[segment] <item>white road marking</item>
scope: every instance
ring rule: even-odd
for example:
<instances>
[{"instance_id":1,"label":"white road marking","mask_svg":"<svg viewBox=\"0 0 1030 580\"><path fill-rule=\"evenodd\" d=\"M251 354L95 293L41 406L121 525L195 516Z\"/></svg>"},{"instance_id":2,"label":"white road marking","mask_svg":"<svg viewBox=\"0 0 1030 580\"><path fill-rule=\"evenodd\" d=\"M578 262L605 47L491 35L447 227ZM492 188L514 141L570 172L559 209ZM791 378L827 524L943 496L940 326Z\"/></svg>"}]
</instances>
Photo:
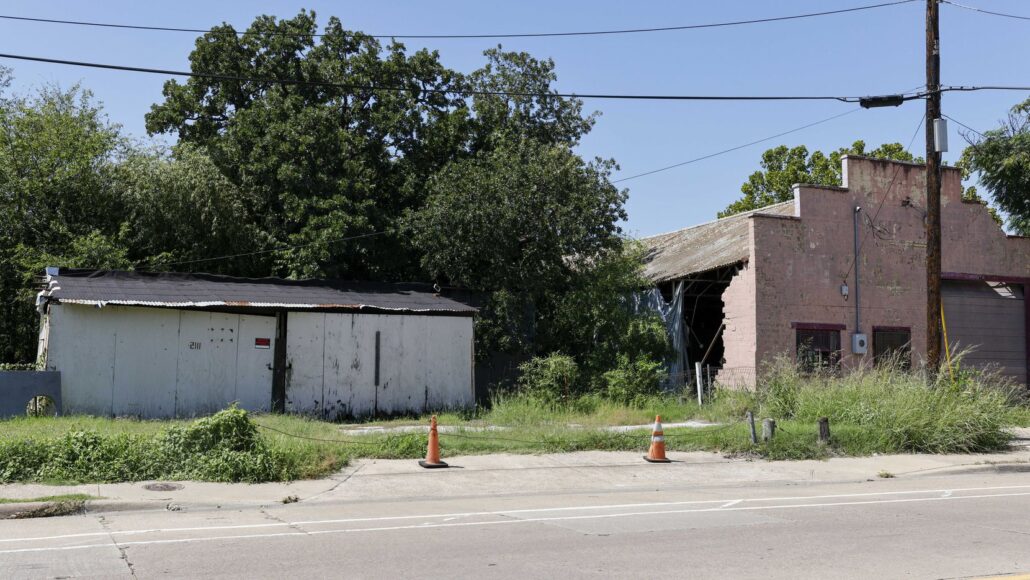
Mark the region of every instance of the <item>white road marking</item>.
<instances>
[{"instance_id":1,"label":"white road marking","mask_svg":"<svg viewBox=\"0 0 1030 580\"><path fill-rule=\"evenodd\" d=\"M1030 485L1016 485L951 489L909 490L822 495L701 500L577 506L550 508L534 508L473 512L370 517L318 520L307 520L221 526L210 526L124 530L112 530L108 532L94 532L34 537L0 539L0 543L39 541L91 537L107 537L111 535L137 535L142 534L266 528L311 525L320 525L422 519L462 518L471 517L496 516L517 514L616 509L678 506L700 504L733 504L745 502L796 501L920 494L942 494L948 492L970 492L1030 489ZM655 511L646 513L663 513Z\"/></svg>"},{"instance_id":2,"label":"white road marking","mask_svg":"<svg viewBox=\"0 0 1030 580\"><path fill-rule=\"evenodd\" d=\"M732 507L730 506L736 505L745 500L742 500L739 499L737 500L730 501L719 507L723 508Z\"/></svg>"},{"instance_id":3,"label":"white road marking","mask_svg":"<svg viewBox=\"0 0 1030 580\"><path fill-rule=\"evenodd\" d=\"M848 502L833 502L814 504L795 504L764 506L748 506L724 508L720 507L710 508L619 513L501 520L477 522L467 522L407 525L366 528L350 528L304 532L287 532L267 534L259 534L154 540L149 540L68 546L26 548L0 551L0 555L20 553L81 550L85 549L167 544L267 538L295 536L308 536L349 533L395 531L417 529L483 526L543 522L621 518L626 517L733 511L749 511L852 506L979 499L1026 496L1030 496L1030 491L1020 493L990 494L962 496L913 498Z\"/></svg>"}]
</instances>

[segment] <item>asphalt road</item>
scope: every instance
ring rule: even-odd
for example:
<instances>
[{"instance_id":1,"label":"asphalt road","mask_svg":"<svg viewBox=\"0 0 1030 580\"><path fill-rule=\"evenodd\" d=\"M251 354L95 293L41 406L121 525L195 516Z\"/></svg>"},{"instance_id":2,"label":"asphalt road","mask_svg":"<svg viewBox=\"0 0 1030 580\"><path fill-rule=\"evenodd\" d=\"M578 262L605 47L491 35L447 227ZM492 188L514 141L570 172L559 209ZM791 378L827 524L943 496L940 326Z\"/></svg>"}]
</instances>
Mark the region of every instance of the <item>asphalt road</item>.
<instances>
[{"instance_id":1,"label":"asphalt road","mask_svg":"<svg viewBox=\"0 0 1030 580\"><path fill-rule=\"evenodd\" d=\"M126 512L0 522L0 578L45 577L114 577L371 578L444 577L450 578L603 577L666 578L960 578L1030 572L1030 473L987 473L830 484L773 483L625 491L570 490L563 493L517 493L394 501L325 501L236 510Z\"/></svg>"}]
</instances>

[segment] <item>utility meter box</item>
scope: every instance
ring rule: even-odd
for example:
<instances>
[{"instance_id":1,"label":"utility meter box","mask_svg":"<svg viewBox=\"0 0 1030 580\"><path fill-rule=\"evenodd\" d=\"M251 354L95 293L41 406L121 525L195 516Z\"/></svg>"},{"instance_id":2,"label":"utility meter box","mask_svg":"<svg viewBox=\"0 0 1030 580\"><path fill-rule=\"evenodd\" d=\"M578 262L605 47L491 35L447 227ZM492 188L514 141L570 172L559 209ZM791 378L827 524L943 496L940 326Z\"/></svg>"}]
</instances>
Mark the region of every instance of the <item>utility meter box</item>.
<instances>
[{"instance_id":1,"label":"utility meter box","mask_svg":"<svg viewBox=\"0 0 1030 580\"><path fill-rule=\"evenodd\" d=\"M852 335L852 350L853 354L867 354L868 350L868 339L866 334L862 333L856 333Z\"/></svg>"}]
</instances>

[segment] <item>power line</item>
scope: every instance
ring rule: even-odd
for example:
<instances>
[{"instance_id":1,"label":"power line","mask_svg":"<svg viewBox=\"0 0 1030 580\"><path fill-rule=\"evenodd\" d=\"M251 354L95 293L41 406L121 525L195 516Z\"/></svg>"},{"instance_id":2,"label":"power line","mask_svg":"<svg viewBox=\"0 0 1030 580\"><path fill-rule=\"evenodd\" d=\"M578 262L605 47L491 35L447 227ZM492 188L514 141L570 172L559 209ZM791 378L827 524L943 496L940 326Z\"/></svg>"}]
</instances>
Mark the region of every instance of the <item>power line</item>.
<instances>
[{"instance_id":1,"label":"power line","mask_svg":"<svg viewBox=\"0 0 1030 580\"><path fill-rule=\"evenodd\" d=\"M339 88L347 90L356 90L398 92L419 92L437 94L454 94L472 96L491 96L631 100L686 101L798 101L831 100L851 103L860 101L858 96L835 96L721 95L668 95L634 94L568 93L542 93L511 91L500 91L454 88L439 88L363 85L284 78L271 79L202 72L182 71L99 63L0 53L0 58L130 72L210 79L214 80ZM904 98L908 100L921 98L921 94Z\"/></svg>"},{"instance_id":2,"label":"power line","mask_svg":"<svg viewBox=\"0 0 1030 580\"><path fill-rule=\"evenodd\" d=\"M839 114L770 136L730 148L678 163L611 181L617 183L650 175L672 169L691 164L742 149L790 134L824 123L864 110L860 108L856 108L843 113Z\"/></svg>"},{"instance_id":3,"label":"power line","mask_svg":"<svg viewBox=\"0 0 1030 580\"><path fill-rule=\"evenodd\" d=\"M948 0L938 0L942 3L949 4L953 6L967 10L1000 17L1022 20L1030 20L1030 17L992 11L979 8L962 4Z\"/></svg>"},{"instance_id":4,"label":"power line","mask_svg":"<svg viewBox=\"0 0 1030 580\"><path fill-rule=\"evenodd\" d=\"M1030 91L1030 86L1017 86L995 85L987 85L985 86L946 86L940 88L940 92L969 92L990 90L991 91Z\"/></svg>"},{"instance_id":5,"label":"power line","mask_svg":"<svg viewBox=\"0 0 1030 580\"><path fill-rule=\"evenodd\" d=\"M485 39L559 37L613 35L678 31L736 26L794 20L856 12L911 3L917 0L897 0L893 1L835 10L756 19L700 24L660 27L587 31L472 34L415 34L393 35L374 34L364 35L378 39ZM156 26L53 19L7 15L0 15L0 19L56 24L149 31L224 34L239 36L253 33L224 30ZM316 33L287 33L275 31L268 31L255 34L280 35L302 38L319 38L327 35ZM357 33L347 33L355 37Z\"/></svg>"},{"instance_id":6,"label":"power line","mask_svg":"<svg viewBox=\"0 0 1030 580\"><path fill-rule=\"evenodd\" d=\"M317 241L303 244L287 245L269 249L236 254L217 256L193 260L172 262L159 262L147 265L150 267L157 267L190 264L242 257L312 246L322 244L326 244L347 241L371 237L391 233L390 231L380 231L348 237Z\"/></svg>"},{"instance_id":7,"label":"power line","mask_svg":"<svg viewBox=\"0 0 1030 580\"><path fill-rule=\"evenodd\" d=\"M362 441L339 439L333 439L305 436L292 433L258 423L254 423L256 427L281 434L288 437L319 442L343 444L361 446L380 446L380 442L376 441Z\"/></svg>"},{"instance_id":8,"label":"power line","mask_svg":"<svg viewBox=\"0 0 1030 580\"><path fill-rule=\"evenodd\" d=\"M952 121L966 129L973 132L981 137L986 137L985 134L965 124L951 116L946 114L942 114L942 116Z\"/></svg>"}]
</instances>

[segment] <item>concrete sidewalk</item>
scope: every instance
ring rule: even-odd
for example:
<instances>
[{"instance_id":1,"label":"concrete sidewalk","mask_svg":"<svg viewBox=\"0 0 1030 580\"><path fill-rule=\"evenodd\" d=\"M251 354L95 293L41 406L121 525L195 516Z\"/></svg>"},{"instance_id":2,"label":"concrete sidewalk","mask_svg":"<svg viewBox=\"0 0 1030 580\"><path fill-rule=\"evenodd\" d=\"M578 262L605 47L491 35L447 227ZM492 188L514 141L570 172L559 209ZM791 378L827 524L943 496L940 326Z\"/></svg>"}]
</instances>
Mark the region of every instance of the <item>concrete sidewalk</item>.
<instances>
[{"instance_id":1,"label":"concrete sidewalk","mask_svg":"<svg viewBox=\"0 0 1030 580\"><path fill-rule=\"evenodd\" d=\"M162 490L147 489L150 482L61 486L32 484L0 484L0 498L29 498L72 493L82 493L104 498L85 502L85 511L93 513L113 511L235 509L267 506L296 501L312 504L323 502L360 502L390 499L436 499L482 497L501 494L542 495L562 494L570 489L606 491L659 490L738 487L759 484L795 484L869 481L878 479L881 473L900 479L983 471L1030 471L1030 447L1020 446L1006 453L970 455L895 455L798 461L774 461L728 458L709 452L670 452L671 465L646 464L638 453L597 451L539 455L511 455L507 454L449 457L450 470L424 470L413 460L360 460L328 478L287 483L233 484L198 482L176 482ZM41 504L0 504L0 517L31 508Z\"/></svg>"}]
</instances>

